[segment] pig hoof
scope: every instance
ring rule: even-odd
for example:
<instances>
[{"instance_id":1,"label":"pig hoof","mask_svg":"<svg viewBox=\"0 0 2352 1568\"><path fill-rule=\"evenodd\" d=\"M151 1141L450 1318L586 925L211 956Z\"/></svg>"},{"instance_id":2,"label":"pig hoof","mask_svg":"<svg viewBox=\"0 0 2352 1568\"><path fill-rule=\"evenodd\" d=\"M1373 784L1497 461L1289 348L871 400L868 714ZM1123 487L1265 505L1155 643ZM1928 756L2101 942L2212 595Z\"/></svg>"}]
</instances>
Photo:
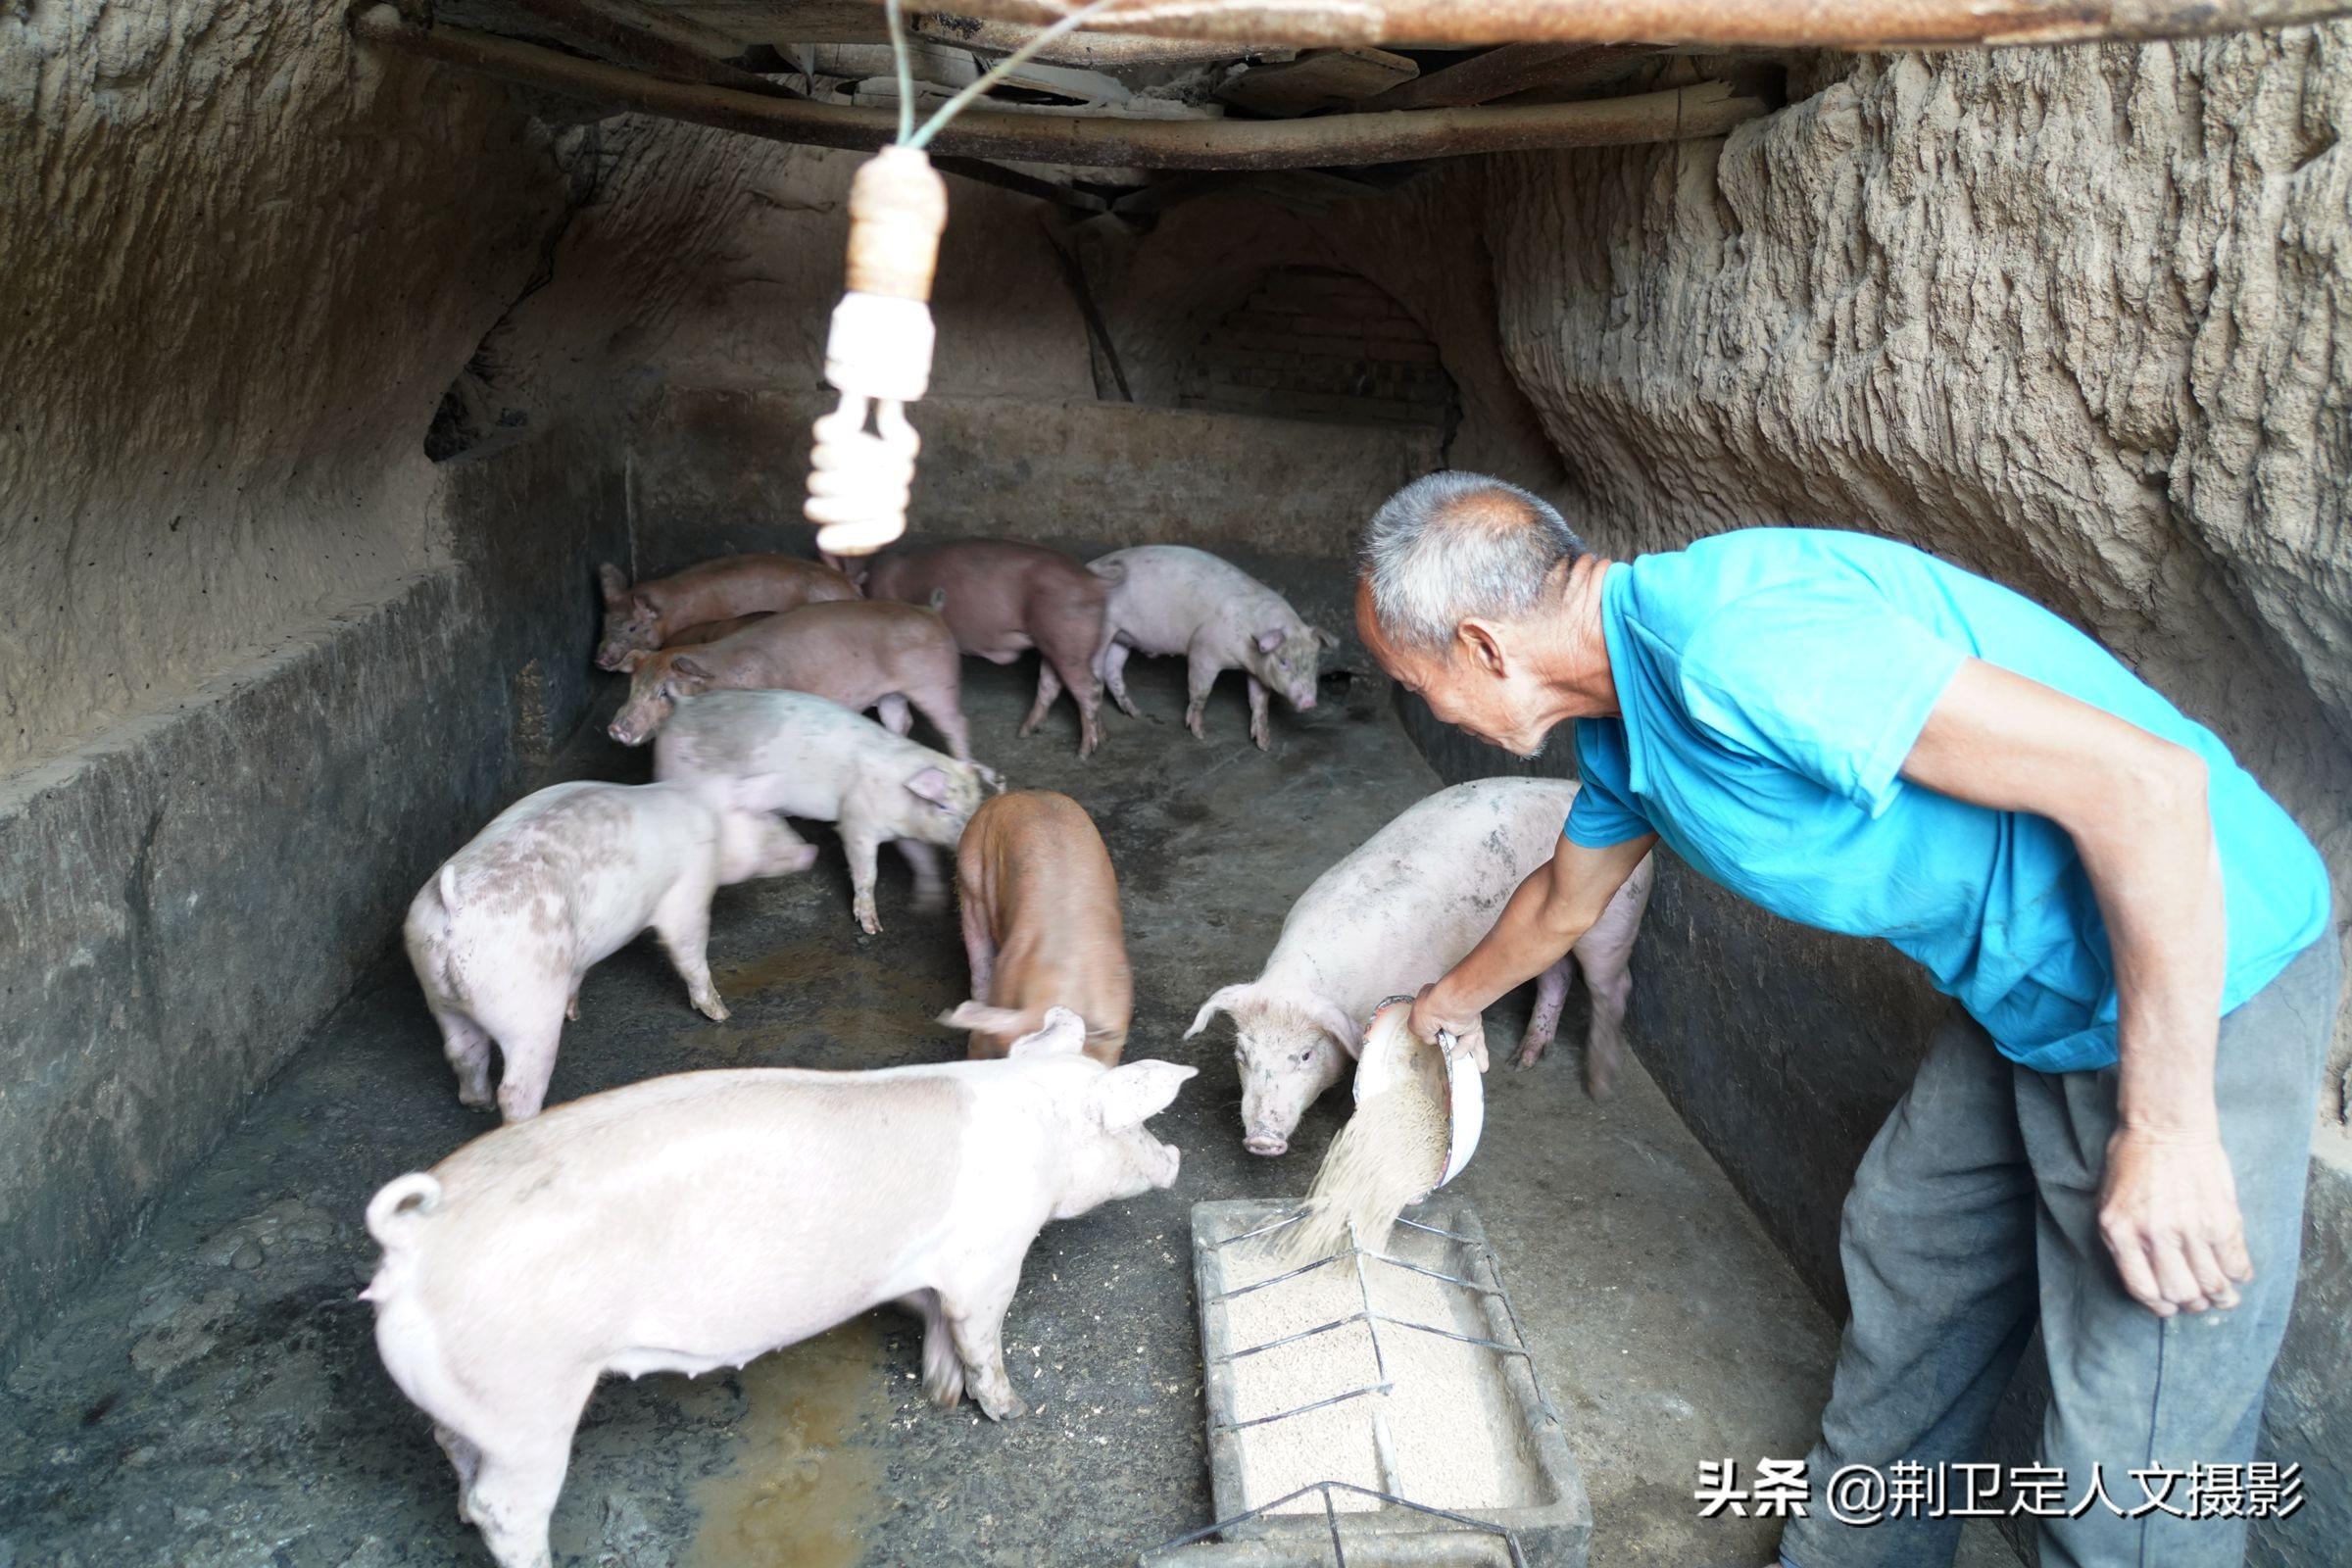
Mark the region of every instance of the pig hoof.
<instances>
[{"instance_id":1,"label":"pig hoof","mask_svg":"<svg viewBox=\"0 0 2352 1568\"><path fill-rule=\"evenodd\" d=\"M930 1401L943 1407L952 1408L961 1403L965 1391L964 1377L959 1364L936 1372L926 1371L923 1383L924 1394Z\"/></svg>"},{"instance_id":2,"label":"pig hoof","mask_svg":"<svg viewBox=\"0 0 2352 1568\"><path fill-rule=\"evenodd\" d=\"M993 1397L985 1393L975 1394L984 1415L996 1423L1016 1419L1028 1413L1028 1407L1023 1399L1007 1386L1001 1395Z\"/></svg>"},{"instance_id":3,"label":"pig hoof","mask_svg":"<svg viewBox=\"0 0 2352 1568\"><path fill-rule=\"evenodd\" d=\"M1270 739L1263 731L1252 731L1252 739L1257 749L1263 752L1270 752L1271 748Z\"/></svg>"},{"instance_id":4,"label":"pig hoof","mask_svg":"<svg viewBox=\"0 0 2352 1568\"><path fill-rule=\"evenodd\" d=\"M578 1002L576 996L567 1001L565 1015L567 1021L578 1021L580 1014Z\"/></svg>"},{"instance_id":5,"label":"pig hoof","mask_svg":"<svg viewBox=\"0 0 2352 1568\"><path fill-rule=\"evenodd\" d=\"M1597 1072L1587 1071L1586 1088L1589 1098L1595 1102L1605 1102L1613 1098L1615 1091L1613 1071L1604 1070Z\"/></svg>"},{"instance_id":6,"label":"pig hoof","mask_svg":"<svg viewBox=\"0 0 2352 1568\"><path fill-rule=\"evenodd\" d=\"M1537 1045L1529 1045L1521 1048L1514 1057L1514 1065L1522 1069L1535 1067L1544 1055L1544 1047Z\"/></svg>"},{"instance_id":7,"label":"pig hoof","mask_svg":"<svg viewBox=\"0 0 2352 1568\"><path fill-rule=\"evenodd\" d=\"M722 1022L727 1020L730 1014L720 998L713 992L702 998L695 999L694 1004L698 1011L714 1021Z\"/></svg>"}]
</instances>

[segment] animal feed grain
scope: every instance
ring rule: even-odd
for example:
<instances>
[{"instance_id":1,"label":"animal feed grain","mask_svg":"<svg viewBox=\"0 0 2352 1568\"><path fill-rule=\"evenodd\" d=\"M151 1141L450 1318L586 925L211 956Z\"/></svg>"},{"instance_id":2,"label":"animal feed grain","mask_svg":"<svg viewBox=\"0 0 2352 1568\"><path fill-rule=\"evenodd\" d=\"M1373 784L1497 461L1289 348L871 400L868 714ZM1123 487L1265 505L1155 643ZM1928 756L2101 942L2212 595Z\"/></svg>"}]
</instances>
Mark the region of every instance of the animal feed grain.
<instances>
[{"instance_id":1,"label":"animal feed grain","mask_svg":"<svg viewBox=\"0 0 2352 1568\"><path fill-rule=\"evenodd\" d=\"M1360 1320L1231 1361L1234 1419L1248 1423L1386 1381L1390 1390L1243 1428L1237 1435L1245 1504L1258 1508L1320 1481L1333 1480L1396 1494L1429 1506L1475 1512L1541 1504L1545 1490L1528 1443L1527 1427L1493 1351L1406 1324L1482 1337L1490 1335L1475 1295L1440 1279L1367 1259L1360 1287L1353 1261L1335 1262L1232 1298L1226 1307L1231 1346L1236 1349L1264 1345L1361 1313L1367 1297L1379 1314L1377 1358L1370 1329ZM1455 1273L1458 1263L1425 1233L1399 1232L1394 1254L1440 1272ZM1278 1258L1245 1246L1231 1281L1237 1288L1286 1272ZM1335 1490L1332 1504L1343 1512L1377 1508L1374 1498ZM1281 1512L1320 1512L1321 1496L1312 1493L1282 1507ZM1383 1463L1374 1422L1384 1425L1389 1462Z\"/></svg>"}]
</instances>

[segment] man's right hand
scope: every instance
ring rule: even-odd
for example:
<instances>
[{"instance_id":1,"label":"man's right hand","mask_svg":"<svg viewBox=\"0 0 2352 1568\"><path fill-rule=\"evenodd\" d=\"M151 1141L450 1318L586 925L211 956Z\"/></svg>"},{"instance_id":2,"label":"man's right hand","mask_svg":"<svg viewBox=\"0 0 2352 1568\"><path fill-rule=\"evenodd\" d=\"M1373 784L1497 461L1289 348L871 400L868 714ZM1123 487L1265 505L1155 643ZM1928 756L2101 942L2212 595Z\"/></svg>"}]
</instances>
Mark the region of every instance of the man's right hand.
<instances>
[{"instance_id":1,"label":"man's right hand","mask_svg":"<svg viewBox=\"0 0 2352 1568\"><path fill-rule=\"evenodd\" d=\"M1482 1073L1488 1070L1489 1058L1484 1034L1482 1014L1476 1011L1465 1011L1445 1002L1440 995L1440 982L1422 987L1415 1001L1406 1024L1413 1035L1425 1044L1441 1045L1440 1031L1453 1038L1455 1054L1468 1055Z\"/></svg>"}]
</instances>

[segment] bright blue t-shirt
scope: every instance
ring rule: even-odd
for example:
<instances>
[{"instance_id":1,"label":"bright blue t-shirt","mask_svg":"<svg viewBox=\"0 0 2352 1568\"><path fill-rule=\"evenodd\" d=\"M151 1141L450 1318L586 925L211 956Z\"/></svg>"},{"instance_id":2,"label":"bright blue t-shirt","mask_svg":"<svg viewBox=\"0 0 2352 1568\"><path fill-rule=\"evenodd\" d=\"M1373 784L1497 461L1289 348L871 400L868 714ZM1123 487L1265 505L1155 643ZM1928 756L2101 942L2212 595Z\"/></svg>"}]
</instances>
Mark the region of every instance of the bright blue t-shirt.
<instances>
[{"instance_id":1,"label":"bright blue t-shirt","mask_svg":"<svg viewBox=\"0 0 2352 1568\"><path fill-rule=\"evenodd\" d=\"M1885 938L1927 967L1938 989L1960 1000L2010 1058L2046 1072L2100 1068L2116 1061L2117 1000L2105 925L2070 837L2047 818L1970 805L1901 779L1899 768L1963 659L1972 656L2065 692L2198 753L2208 764L2208 799L2224 875L2228 943L2224 1012L2249 999L2328 927L2331 898L2324 861L2302 832L2209 730L2191 721L2089 638L2025 597L1899 543L1847 532L1758 527L1609 566L1602 582L1602 620L1621 716L1577 721L1576 747L1583 785L1564 829L1574 843L1600 848L1653 831L1690 865L1769 910L1820 929Z\"/></svg>"}]
</instances>

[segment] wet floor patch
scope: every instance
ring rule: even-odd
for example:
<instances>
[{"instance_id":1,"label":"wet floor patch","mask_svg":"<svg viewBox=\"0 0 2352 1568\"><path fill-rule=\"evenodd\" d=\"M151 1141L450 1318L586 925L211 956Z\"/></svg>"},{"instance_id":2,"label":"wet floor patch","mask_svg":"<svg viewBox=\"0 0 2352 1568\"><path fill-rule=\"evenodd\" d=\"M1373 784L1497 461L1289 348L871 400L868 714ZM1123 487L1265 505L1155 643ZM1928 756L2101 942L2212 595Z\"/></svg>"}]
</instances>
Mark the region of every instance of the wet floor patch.
<instances>
[{"instance_id":1,"label":"wet floor patch","mask_svg":"<svg viewBox=\"0 0 2352 1568\"><path fill-rule=\"evenodd\" d=\"M871 1314L756 1361L737 1374L746 1407L731 1436L734 1457L725 1471L695 1484L689 1498L700 1518L693 1538L678 1557L678 1568L853 1568L866 1559L882 1510L883 1456L872 1446L891 1407L879 1362L883 1341Z\"/></svg>"}]
</instances>

